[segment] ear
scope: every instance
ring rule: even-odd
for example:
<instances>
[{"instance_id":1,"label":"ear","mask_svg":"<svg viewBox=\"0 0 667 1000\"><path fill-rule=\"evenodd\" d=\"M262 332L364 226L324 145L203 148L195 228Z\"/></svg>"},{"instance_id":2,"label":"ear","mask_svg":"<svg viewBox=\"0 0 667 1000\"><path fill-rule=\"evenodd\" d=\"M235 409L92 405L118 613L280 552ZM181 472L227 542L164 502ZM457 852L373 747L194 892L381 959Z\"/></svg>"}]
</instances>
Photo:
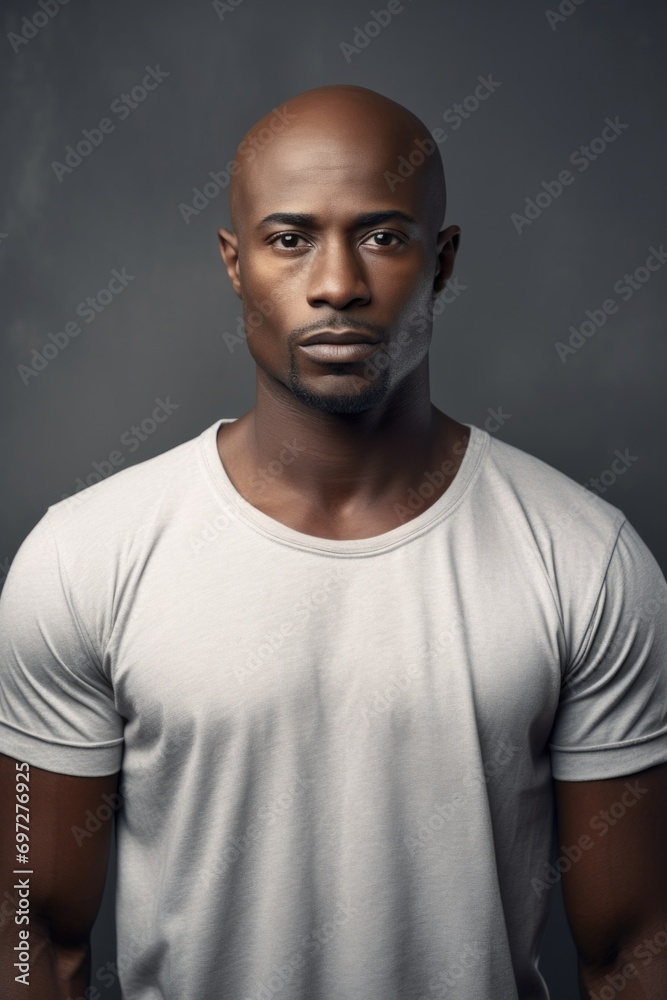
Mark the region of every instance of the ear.
<instances>
[{"instance_id":1,"label":"ear","mask_svg":"<svg viewBox=\"0 0 667 1000\"><path fill-rule=\"evenodd\" d=\"M242 299L241 290L239 268L238 239L237 235L230 230L223 227L217 230L220 247L220 252L233 288L237 295Z\"/></svg>"},{"instance_id":2,"label":"ear","mask_svg":"<svg viewBox=\"0 0 667 1000\"><path fill-rule=\"evenodd\" d=\"M434 297L443 290L453 271L456 254L459 248L461 228L457 225L451 225L439 233L437 240L438 264L434 280L433 291Z\"/></svg>"}]
</instances>

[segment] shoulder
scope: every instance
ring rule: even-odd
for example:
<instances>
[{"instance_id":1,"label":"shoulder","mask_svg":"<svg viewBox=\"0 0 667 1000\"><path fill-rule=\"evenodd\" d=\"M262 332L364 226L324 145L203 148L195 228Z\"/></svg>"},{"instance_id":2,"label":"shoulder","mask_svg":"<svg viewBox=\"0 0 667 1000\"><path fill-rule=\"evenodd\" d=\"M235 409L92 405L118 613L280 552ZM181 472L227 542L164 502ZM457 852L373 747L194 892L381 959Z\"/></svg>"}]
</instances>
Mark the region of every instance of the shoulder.
<instances>
[{"instance_id":1,"label":"shoulder","mask_svg":"<svg viewBox=\"0 0 667 1000\"><path fill-rule=\"evenodd\" d=\"M472 488L472 510L478 533L485 546L499 547L504 556L507 574L521 587L530 586L535 571L547 581L571 650L577 649L598 599L624 524L628 521L623 511L539 457L481 431L479 471Z\"/></svg>"},{"instance_id":2,"label":"shoulder","mask_svg":"<svg viewBox=\"0 0 667 1000\"><path fill-rule=\"evenodd\" d=\"M71 557L93 553L109 556L119 548L126 548L142 537L159 529L160 524L184 504L198 481L203 432L155 456L120 470L104 479L49 506L46 516L59 548Z\"/></svg>"},{"instance_id":3,"label":"shoulder","mask_svg":"<svg viewBox=\"0 0 667 1000\"><path fill-rule=\"evenodd\" d=\"M133 582L163 544L173 556L169 543L171 530L178 531L194 517L209 497L202 465L204 440L216 425L212 425L198 435L157 455L121 470L103 480L49 506L19 547L12 563L2 595L8 614L10 607L32 607L35 620L48 621L48 629L62 628L71 637L79 627L91 650L104 651L124 596L131 592Z\"/></svg>"},{"instance_id":4,"label":"shoulder","mask_svg":"<svg viewBox=\"0 0 667 1000\"><path fill-rule=\"evenodd\" d=\"M524 524L541 548L560 548L585 555L597 550L610 551L626 518L624 512L603 497L537 456L481 431L486 440L487 453L485 457L483 479L501 510L518 524Z\"/></svg>"}]
</instances>

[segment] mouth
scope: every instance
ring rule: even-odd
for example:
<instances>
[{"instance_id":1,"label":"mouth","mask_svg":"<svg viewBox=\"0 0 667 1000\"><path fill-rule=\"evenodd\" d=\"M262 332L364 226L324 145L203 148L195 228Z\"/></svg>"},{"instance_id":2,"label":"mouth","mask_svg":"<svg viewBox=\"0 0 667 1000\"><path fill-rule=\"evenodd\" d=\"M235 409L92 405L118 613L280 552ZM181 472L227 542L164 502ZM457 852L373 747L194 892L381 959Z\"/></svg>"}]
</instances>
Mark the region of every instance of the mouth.
<instances>
[{"instance_id":1,"label":"mouth","mask_svg":"<svg viewBox=\"0 0 667 1000\"><path fill-rule=\"evenodd\" d=\"M299 346L308 346L314 344L358 344L356 343L374 344L379 342L379 338L369 334L364 334L354 330L335 330L331 329L321 331L306 338Z\"/></svg>"},{"instance_id":2,"label":"mouth","mask_svg":"<svg viewBox=\"0 0 667 1000\"><path fill-rule=\"evenodd\" d=\"M351 330L325 330L311 336L298 346L307 356L316 361L324 363L357 363L364 360L374 352L380 343L379 339L369 334L365 334Z\"/></svg>"},{"instance_id":3,"label":"mouth","mask_svg":"<svg viewBox=\"0 0 667 1000\"><path fill-rule=\"evenodd\" d=\"M301 350L310 358L316 361L326 363L351 363L364 361L368 357L377 349L379 342L360 341L353 342L342 342L336 341L311 343L299 345Z\"/></svg>"}]
</instances>

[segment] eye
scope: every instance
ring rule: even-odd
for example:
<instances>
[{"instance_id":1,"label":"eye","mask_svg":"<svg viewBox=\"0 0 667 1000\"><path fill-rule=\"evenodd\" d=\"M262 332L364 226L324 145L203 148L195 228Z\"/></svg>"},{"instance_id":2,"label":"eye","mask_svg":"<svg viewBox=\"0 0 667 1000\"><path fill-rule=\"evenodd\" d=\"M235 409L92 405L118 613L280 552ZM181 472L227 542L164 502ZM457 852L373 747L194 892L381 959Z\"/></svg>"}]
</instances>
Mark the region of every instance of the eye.
<instances>
[{"instance_id":1,"label":"eye","mask_svg":"<svg viewBox=\"0 0 667 1000\"><path fill-rule=\"evenodd\" d=\"M398 242L404 242L395 234L386 230L379 230L369 236L368 239L373 240L380 238L386 241L373 244L377 247L385 247L395 245L387 241L394 239Z\"/></svg>"},{"instance_id":2,"label":"eye","mask_svg":"<svg viewBox=\"0 0 667 1000\"><path fill-rule=\"evenodd\" d=\"M274 245L279 246L279 249L286 250L291 250L300 249L296 241L301 240L305 238L294 232L284 232L276 235L269 241L270 245ZM285 241L281 243L280 241Z\"/></svg>"}]
</instances>

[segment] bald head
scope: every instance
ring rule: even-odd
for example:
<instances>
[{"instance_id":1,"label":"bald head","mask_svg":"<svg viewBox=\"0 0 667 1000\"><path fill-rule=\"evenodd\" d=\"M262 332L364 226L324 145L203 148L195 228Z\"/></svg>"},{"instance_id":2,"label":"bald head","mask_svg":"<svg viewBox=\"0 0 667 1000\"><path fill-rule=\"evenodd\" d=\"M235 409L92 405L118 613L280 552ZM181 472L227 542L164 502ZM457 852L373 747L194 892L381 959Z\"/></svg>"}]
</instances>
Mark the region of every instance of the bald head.
<instances>
[{"instance_id":1,"label":"bald head","mask_svg":"<svg viewBox=\"0 0 667 1000\"><path fill-rule=\"evenodd\" d=\"M424 123L405 107L370 89L349 85L318 87L293 97L284 105L266 115L247 132L236 150L235 161L237 168L231 179L229 194L232 227L241 240L246 226L268 185L275 191L281 183L285 198L293 201L303 180L306 193L315 176L321 185L330 185L333 193L337 177L348 186L357 177L367 183L369 174L376 176L376 198L389 198L398 185L409 184L420 215L431 223L433 235L438 232L445 213L446 197L444 170L439 151Z\"/></svg>"}]
</instances>

